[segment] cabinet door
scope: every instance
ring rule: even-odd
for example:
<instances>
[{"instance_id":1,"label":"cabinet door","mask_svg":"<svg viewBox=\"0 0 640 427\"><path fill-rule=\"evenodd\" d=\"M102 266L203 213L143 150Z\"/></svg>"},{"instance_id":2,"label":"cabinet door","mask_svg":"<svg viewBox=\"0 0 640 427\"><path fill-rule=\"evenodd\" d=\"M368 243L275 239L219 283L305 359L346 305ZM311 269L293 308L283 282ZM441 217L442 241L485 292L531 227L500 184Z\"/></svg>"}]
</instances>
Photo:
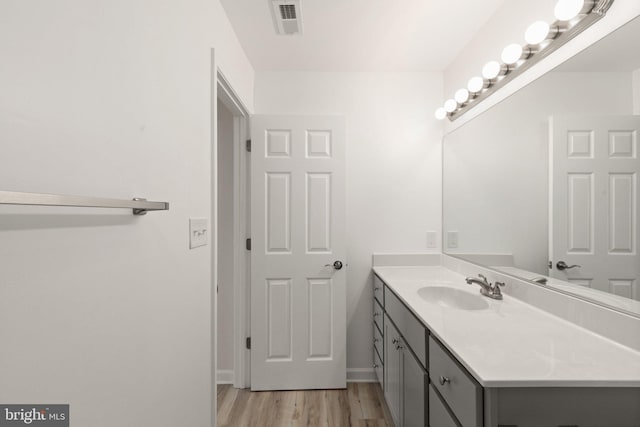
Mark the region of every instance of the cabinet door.
<instances>
[{"instance_id":1,"label":"cabinet door","mask_svg":"<svg viewBox=\"0 0 640 427\"><path fill-rule=\"evenodd\" d=\"M425 427L425 414L427 413L426 374L418 360L412 355L410 350L403 343L402 360L403 416L403 427Z\"/></svg>"},{"instance_id":2,"label":"cabinet door","mask_svg":"<svg viewBox=\"0 0 640 427\"><path fill-rule=\"evenodd\" d=\"M385 315L384 328L384 350L385 354L384 356L385 398L393 419L395 425L399 427L402 426L401 413L402 383L401 385L402 375L401 367L402 359L400 350L396 348L397 342L400 338L400 334Z\"/></svg>"}]
</instances>

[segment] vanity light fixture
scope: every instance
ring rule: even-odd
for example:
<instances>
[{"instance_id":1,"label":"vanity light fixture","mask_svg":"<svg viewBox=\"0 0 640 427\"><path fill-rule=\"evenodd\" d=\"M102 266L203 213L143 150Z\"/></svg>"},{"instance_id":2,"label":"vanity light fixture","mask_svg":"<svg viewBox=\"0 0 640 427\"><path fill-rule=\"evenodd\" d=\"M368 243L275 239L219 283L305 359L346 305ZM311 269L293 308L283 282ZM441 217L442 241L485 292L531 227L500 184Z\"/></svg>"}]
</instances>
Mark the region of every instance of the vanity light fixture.
<instances>
[{"instance_id":1,"label":"vanity light fixture","mask_svg":"<svg viewBox=\"0 0 640 427\"><path fill-rule=\"evenodd\" d=\"M482 77L476 76L469 79L467 86L467 88L471 95L474 97L484 89L486 89L489 85Z\"/></svg>"},{"instance_id":2,"label":"vanity light fixture","mask_svg":"<svg viewBox=\"0 0 640 427\"><path fill-rule=\"evenodd\" d=\"M490 81L496 80L500 76L506 74L508 68L504 66L497 61L488 61L484 66L482 70L482 74L484 78Z\"/></svg>"},{"instance_id":3,"label":"vanity light fixture","mask_svg":"<svg viewBox=\"0 0 640 427\"><path fill-rule=\"evenodd\" d=\"M562 21L570 21L580 15L584 15L590 12L594 5L594 0L559 0L554 9L554 15L557 20Z\"/></svg>"},{"instance_id":4,"label":"vanity light fixture","mask_svg":"<svg viewBox=\"0 0 640 427\"><path fill-rule=\"evenodd\" d=\"M536 21L528 27L525 33L525 40L528 44L532 46L536 46L541 44L546 41L553 39L557 35L559 30L558 27L553 27L544 21Z\"/></svg>"},{"instance_id":5,"label":"vanity light fixture","mask_svg":"<svg viewBox=\"0 0 640 427\"><path fill-rule=\"evenodd\" d=\"M461 105L465 103L469 100L470 96L470 94L468 90L463 88L464 89L460 89L455 93L454 98L457 103Z\"/></svg>"},{"instance_id":6,"label":"vanity light fixture","mask_svg":"<svg viewBox=\"0 0 640 427\"><path fill-rule=\"evenodd\" d=\"M451 113L456 110L458 106L457 102L453 99L448 99L444 104L444 108L447 113Z\"/></svg>"},{"instance_id":7,"label":"vanity light fixture","mask_svg":"<svg viewBox=\"0 0 640 427\"><path fill-rule=\"evenodd\" d=\"M482 77L474 77L469 80L466 89L459 89L455 94L453 99L448 99L441 108L436 111L435 117L440 120L448 117L451 122L476 105L519 75L578 35L606 15L614 0L558 0L554 9L556 21L551 24L541 21L535 22L528 27L525 34L525 40L528 45L511 44L505 47L501 56L502 62L494 61L487 62L482 69Z\"/></svg>"},{"instance_id":8,"label":"vanity light fixture","mask_svg":"<svg viewBox=\"0 0 640 427\"><path fill-rule=\"evenodd\" d=\"M530 53L530 49L527 47L523 48L520 44L513 43L506 46L503 51L501 57L502 61L511 68L515 66L519 61L528 57Z\"/></svg>"}]
</instances>

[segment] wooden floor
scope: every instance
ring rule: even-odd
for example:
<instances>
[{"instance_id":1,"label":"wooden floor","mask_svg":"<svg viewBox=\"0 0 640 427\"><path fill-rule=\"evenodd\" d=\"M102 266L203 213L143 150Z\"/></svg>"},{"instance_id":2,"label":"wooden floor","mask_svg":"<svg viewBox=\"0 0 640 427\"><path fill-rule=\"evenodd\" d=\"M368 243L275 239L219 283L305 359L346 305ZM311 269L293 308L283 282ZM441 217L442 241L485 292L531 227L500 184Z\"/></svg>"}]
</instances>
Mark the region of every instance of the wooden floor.
<instances>
[{"instance_id":1,"label":"wooden floor","mask_svg":"<svg viewBox=\"0 0 640 427\"><path fill-rule=\"evenodd\" d=\"M227 426L240 427L248 426L277 427L321 426L325 427L355 426L359 427L370 426L393 426L379 383L348 383L347 389L335 390L328 390L257 392L234 388L230 385L219 385L217 391L217 425L223 427Z\"/></svg>"}]
</instances>

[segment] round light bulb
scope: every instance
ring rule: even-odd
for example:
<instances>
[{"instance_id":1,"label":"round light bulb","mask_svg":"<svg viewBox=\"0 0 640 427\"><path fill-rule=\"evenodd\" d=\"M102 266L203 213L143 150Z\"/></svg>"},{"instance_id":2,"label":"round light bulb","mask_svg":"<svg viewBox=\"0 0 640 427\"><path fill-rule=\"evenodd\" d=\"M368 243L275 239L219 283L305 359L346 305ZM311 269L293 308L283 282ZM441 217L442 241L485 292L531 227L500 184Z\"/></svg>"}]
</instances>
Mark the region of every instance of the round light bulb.
<instances>
[{"instance_id":1,"label":"round light bulb","mask_svg":"<svg viewBox=\"0 0 640 427\"><path fill-rule=\"evenodd\" d=\"M444 108L447 113L451 113L456 110L457 106L457 102L453 99L448 99L444 104Z\"/></svg>"},{"instance_id":2,"label":"round light bulb","mask_svg":"<svg viewBox=\"0 0 640 427\"><path fill-rule=\"evenodd\" d=\"M481 92L484 87L484 80L482 77L476 76L474 77L473 77L468 81L467 88L471 93L477 93Z\"/></svg>"},{"instance_id":3,"label":"round light bulb","mask_svg":"<svg viewBox=\"0 0 640 427\"><path fill-rule=\"evenodd\" d=\"M483 66L482 73L483 77L489 80L490 80L494 79L498 77L501 71L501 65L499 62L495 61L490 61Z\"/></svg>"},{"instance_id":4,"label":"round light bulb","mask_svg":"<svg viewBox=\"0 0 640 427\"><path fill-rule=\"evenodd\" d=\"M504 63L510 65L514 64L521 59L523 54L523 50L522 46L516 43L512 43L505 47L502 53L501 58Z\"/></svg>"},{"instance_id":5,"label":"round light bulb","mask_svg":"<svg viewBox=\"0 0 640 427\"><path fill-rule=\"evenodd\" d=\"M584 11L585 5L585 0L559 0L554 9L554 14L556 18L561 21L570 21Z\"/></svg>"},{"instance_id":6,"label":"round light bulb","mask_svg":"<svg viewBox=\"0 0 640 427\"><path fill-rule=\"evenodd\" d=\"M446 117L447 113L443 107L439 107L435 112L435 118L438 120L442 120Z\"/></svg>"},{"instance_id":7,"label":"round light bulb","mask_svg":"<svg viewBox=\"0 0 640 427\"><path fill-rule=\"evenodd\" d=\"M468 90L463 88L462 88L457 91L456 92L454 96L455 101L459 104L462 104L468 101L470 94Z\"/></svg>"},{"instance_id":8,"label":"round light bulb","mask_svg":"<svg viewBox=\"0 0 640 427\"><path fill-rule=\"evenodd\" d=\"M528 44L533 45L537 45L548 39L550 31L550 26L547 22L543 21L536 21L528 27L525 33L525 40Z\"/></svg>"}]
</instances>

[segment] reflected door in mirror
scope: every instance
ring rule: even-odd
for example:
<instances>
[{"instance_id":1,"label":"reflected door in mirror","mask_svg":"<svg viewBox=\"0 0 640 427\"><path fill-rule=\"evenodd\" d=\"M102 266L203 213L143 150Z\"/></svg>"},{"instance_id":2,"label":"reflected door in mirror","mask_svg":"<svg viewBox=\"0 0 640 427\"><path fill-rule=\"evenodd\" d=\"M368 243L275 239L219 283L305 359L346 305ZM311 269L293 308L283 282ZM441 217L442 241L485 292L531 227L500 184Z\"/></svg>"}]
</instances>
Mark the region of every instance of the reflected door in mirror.
<instances>
[{"instance_id":1,"label":"reflected door in mirror","mask_svg":"<svg viewBox=\"0 0 640 427\"><path fill-rule=\"evenodd\" d=\"M640 300L640 258L637 247L640 236L637 223L639 194L637 181L640 174L640 162L637 156L637 136L640 132L640 116L601 116L586 115L554 117L550 119L550 129L552 161L550 173L551 185L550 214L551 228L550 251L551 261L550 276L584 286ZM559 260L579 267L563 269L555 268Z\"/></svg>"}]
</instances>

